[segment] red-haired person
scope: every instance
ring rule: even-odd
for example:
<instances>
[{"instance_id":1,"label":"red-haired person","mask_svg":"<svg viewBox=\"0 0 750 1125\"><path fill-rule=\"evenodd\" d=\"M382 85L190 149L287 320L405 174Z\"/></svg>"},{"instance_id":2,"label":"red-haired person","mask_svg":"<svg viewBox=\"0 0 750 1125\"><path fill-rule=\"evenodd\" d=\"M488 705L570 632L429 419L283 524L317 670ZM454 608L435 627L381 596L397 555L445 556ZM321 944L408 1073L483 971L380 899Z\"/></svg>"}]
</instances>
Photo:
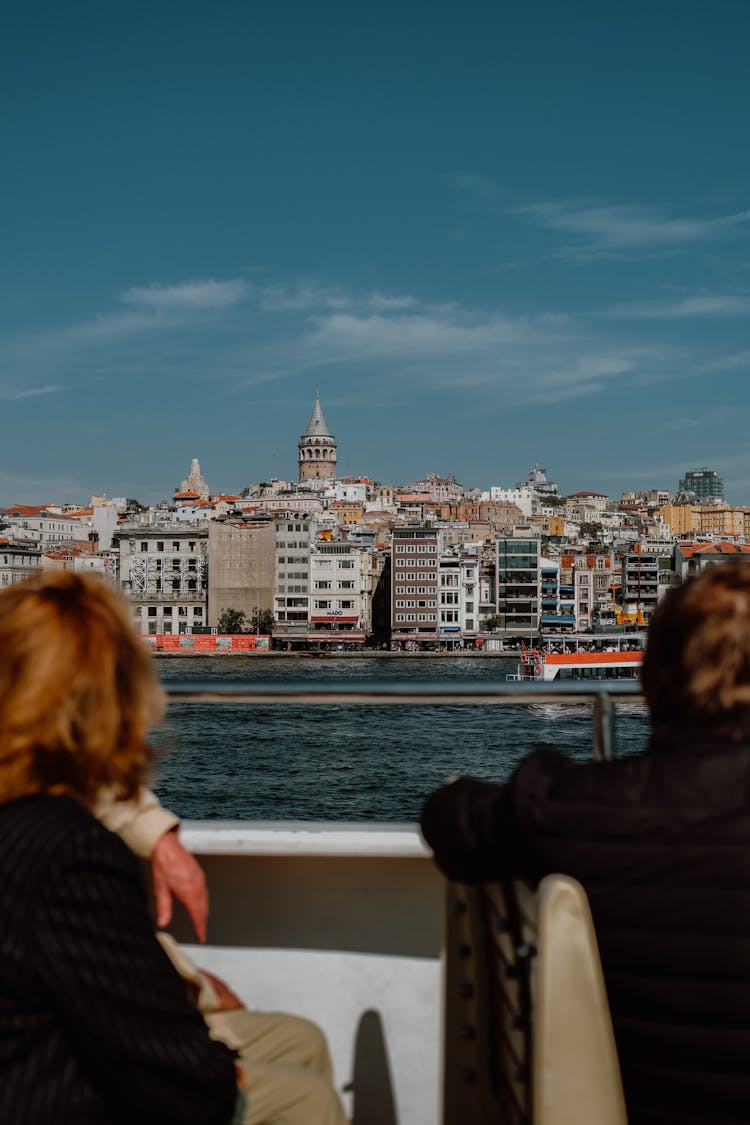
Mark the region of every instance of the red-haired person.
<instances>
[{"instance_id":1,"label":"red-haired person","mask_svg":"<svg viewBox=\"0 0 750 1125\"><path fill-rule=\"evenodd\" d=\"M229 1125L242 1110L233 1051L213 1039L154 935L139 864L121 839L104 828L91 811L103 790L121 799L136 797L150 763L145 734L162 713L163 700L149 657L133 632L124 603L101 582L64 573L0 591L0 976L0 1121L5 1125L106 1125L117 1122L169 1125Z\"/></svg>"},{"instance_id":2,"label":"red-haired person","mask_svg":"<svg viewBox=\"0 0 750 1125\"><path fill-rule=\"evenodd\" d=\"M641 678L653 726L646 752L611 762L579 764L547 748L529 755L504 786L466 778L440 789L427 800L420 825L447 877L471 883L517 875L534 884L551 871L571 874L584 885L593 912L619 1053L630 1125L736 1125L750 1120L750 564L722 563L665 596L652 617Z\"/></svg>"}]
</instances>

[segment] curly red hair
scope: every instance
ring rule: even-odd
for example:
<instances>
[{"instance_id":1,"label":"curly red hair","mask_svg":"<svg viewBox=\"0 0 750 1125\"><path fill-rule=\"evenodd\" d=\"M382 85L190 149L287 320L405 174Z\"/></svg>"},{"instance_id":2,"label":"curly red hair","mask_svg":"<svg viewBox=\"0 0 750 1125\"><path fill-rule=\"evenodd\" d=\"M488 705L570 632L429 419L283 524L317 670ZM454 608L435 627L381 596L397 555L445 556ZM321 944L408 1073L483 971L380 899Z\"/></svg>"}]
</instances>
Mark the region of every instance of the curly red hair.
<instances>
[{"instance_id":1,"label":"curly red hair","mask_svg":"<svg viewBox=\"0 0 750 1125\"><path fill-rule=\"evenodd\" d=\"M46 573L0 591L0 802L40 792L67 792L90 804L103 788L110 788L117 797L130 798L144 781L151 755L146 742L147 731L163 715L163 696L150 657L131 625L127 604L99 578L63 571Z\"/></svg>"}]
</instances>

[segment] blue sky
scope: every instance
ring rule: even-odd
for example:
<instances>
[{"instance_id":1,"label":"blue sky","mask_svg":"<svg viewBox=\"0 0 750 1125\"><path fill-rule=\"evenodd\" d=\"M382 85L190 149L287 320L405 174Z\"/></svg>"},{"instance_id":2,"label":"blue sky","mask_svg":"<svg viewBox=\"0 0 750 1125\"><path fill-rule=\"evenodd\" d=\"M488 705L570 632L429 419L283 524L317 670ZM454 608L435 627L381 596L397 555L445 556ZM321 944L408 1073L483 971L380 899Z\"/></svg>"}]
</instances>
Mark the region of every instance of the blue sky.
<instances>
[{"instance_id":1,"label":"blue sky","mask_svg":"<svg viewBox=\"0 0 750 1125\"><path fill-rule=\"evenodd\" d=\"M45 3L6 10L0 44L0 249L0 502L86 499L92 491L154 500L171 493L197 452L211 489L236 490L253 480L296 476L296 443L311 411L316 383L338 444L340 471L397 483L452 471L465 486L514 483L539 460L566 490L674 487L685 468L706 464L724 474L731 501L750 504L750 148L748 136L750 6L744 2L421 3L149 3Z\"/></svg>"}]
</instances>

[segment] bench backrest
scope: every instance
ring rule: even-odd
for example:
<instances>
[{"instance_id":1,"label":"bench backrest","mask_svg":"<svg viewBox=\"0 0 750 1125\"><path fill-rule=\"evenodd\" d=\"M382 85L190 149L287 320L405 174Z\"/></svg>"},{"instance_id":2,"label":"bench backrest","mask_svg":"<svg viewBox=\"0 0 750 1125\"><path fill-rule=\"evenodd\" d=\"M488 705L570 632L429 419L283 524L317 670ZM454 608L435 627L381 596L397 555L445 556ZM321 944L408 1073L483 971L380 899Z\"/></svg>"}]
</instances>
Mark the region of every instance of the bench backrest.
<instances>
[{"instance_id":1,"label":"bench backrest","mask_svg":"<svg viewBox=\"0 0 750 1125\"><path fill-rule=\"evenodd\" d=\"M544 879L535 893L522 883L448 887L445 1013L444 1125L578 1125L590 1121L602 1125L627 1125L615 1044L593 926L585 894L579 884L568 876L552 875Z\"/></svg>"}]
</instances>

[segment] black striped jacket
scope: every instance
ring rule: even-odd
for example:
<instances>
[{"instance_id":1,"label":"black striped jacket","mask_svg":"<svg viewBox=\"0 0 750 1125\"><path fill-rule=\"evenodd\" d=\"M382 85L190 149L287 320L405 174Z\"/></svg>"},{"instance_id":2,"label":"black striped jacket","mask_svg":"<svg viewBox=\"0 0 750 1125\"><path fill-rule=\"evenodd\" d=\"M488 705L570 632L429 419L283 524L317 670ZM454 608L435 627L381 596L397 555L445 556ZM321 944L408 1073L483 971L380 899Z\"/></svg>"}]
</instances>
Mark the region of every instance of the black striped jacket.
<instances>
[{"instance_id":1,"label":"black striped jacket","mask_svg":"<svg viewBox=\"0 0 750 1125\"><path fill-rule=\"evenodd\" d=\"M227 1125L232 1116L236 1093L234 1058L226 1047L210 1039L203 1020L187 999L183 985L156 940L137 861L118 837L107 831L87 810L70 797L39 795L0 805L0 1124L5 1125L190 1125Z\"/></svg>"}]
</instances>

